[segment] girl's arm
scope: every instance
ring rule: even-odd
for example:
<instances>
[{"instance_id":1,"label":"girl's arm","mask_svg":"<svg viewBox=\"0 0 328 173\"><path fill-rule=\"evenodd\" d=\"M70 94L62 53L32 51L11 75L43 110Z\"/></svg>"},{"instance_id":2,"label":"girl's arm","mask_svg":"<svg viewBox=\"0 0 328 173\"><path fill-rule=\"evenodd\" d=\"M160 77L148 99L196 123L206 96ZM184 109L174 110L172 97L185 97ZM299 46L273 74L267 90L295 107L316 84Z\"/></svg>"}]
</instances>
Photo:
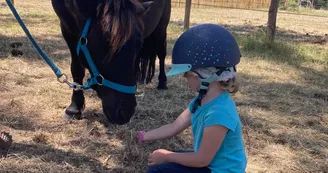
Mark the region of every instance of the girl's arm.
<instances>
[{"instance_id":1,"label":"girl's arm","mask_svg":"<svg viewBox=\"0 0 328 173\"><path fill-rule=\"evenodd\" d=\"M172 162L180 164L185 166L192 167L203 167L208 166L211 162L216 153L220 147L225 136L228 131L229 130L225 127L220 125L213 125L215 126L206 127L204 130L201 144L198 152L177 153L171 152L165 156L165 161L168 162Z\"/></svg>"},{"instance_id":2,"label":"girl's arm","mask_svg":"<svg viewBox=\"0 0 328 173\"><path fill-rule=\"evenodd\" d=\"M191 125L191 117L192 113L190 112L188 108L182 112L174 122L163 126L145 133L142 141L149 141L158 140L162 139L169 138L178 134L187 128Z\"/></svg>"}]
</instances>

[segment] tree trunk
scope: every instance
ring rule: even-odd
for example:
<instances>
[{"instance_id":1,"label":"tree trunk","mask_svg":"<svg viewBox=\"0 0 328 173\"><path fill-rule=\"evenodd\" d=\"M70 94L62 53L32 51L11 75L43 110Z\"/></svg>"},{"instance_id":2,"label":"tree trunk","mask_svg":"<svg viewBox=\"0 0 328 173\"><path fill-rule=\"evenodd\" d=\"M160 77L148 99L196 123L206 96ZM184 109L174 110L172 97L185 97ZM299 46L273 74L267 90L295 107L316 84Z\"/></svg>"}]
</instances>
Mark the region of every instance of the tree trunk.
<instances>
[{"instance_id":1,"label":"tree trunk","mask_svg":"<svg viewBox=\"0 0 328 173\"><path fill-rule=\"evenodd\" d=\"M191 4L191 0L186 0L185 12L184 21L184 28L185 30L189 29L190 21Z\"/></svg>"},{"instance_id":2,"label":"tree trunk","mask_svg":"<svg viewBox=\"0 0 328 173\"><path fill-rule=\"evenodd\" d=\"M271 0L271 2L268 15L268 20L267 31L266 36L268 41L273 42L275 37L276 27L276 21L278 9L278 4L279 0Z\"/></svg>"}]
</instances>

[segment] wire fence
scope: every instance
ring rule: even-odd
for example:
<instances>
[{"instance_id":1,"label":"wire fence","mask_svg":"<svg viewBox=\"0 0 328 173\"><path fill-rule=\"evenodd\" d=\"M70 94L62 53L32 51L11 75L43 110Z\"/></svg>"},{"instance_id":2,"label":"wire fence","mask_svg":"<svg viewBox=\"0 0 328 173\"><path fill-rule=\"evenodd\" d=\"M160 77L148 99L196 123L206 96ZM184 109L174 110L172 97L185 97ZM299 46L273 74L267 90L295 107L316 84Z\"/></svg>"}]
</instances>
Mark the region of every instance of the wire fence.
<instances>
[{"instance_id":1,"label":"wire fence","mask_svg":"<svg viewBox=\"0 0 328 173\"><path fill-rule=\"evenodd\" d=\"M228 8L247 9L268 9L270 5L271 1L272 0L192 0L192 6L195 7L217 7ZM303 7L313 9L323 9L328 10L328 0L280 0L279 4L279 8L280 7L284 9L291 8L296 9L299 7ZM184 7L186 0L172 0L172 5L176 7Z\"/></svg>"},{"instance_id":2,"label":"wire fence","mask_svg":"<svg viewBox=\"0 0 328 173\"><path fill-rule=\"evenodd\" d=\"M249 9L264 9L264 8L268 9L270 5L271 0L192 0L192 6L195 7L221 7L230 8ZM184 7L186 0L172 0L172 5L176 7Z\"/></svg>"}]
</instances>

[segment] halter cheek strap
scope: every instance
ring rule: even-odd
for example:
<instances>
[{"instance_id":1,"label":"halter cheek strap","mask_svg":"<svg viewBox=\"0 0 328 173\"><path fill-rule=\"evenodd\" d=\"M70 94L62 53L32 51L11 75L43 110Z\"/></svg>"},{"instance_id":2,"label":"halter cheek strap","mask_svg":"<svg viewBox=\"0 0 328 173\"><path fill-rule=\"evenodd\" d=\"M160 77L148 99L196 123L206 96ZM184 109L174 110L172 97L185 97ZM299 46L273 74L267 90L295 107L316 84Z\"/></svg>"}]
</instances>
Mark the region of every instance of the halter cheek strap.
<instances>
[{"instance_id":1,"label":"halter cheek strap","mask_svg":"<svg viewBox=\"0 0 328 173\"><path fill-rule=\"evenodd\" d=\"M95 65L92 59L87 46L88 42L87 38L87 34L89 30L91 22L91 18L87 18L89 19L87 20L79 41L77 47L76 52L77 50L77 55L79 55L81 50L82 50L89 65L92 73L92 77L90 77L87 81L86 85L83 86L83 89L88 89L92 87L90 86L97 85L102 85L124 93L130 94L134 94L136 91L136 86L127 86L116 83L106 79L100 74Z\"/></svg>"}]
</instances>

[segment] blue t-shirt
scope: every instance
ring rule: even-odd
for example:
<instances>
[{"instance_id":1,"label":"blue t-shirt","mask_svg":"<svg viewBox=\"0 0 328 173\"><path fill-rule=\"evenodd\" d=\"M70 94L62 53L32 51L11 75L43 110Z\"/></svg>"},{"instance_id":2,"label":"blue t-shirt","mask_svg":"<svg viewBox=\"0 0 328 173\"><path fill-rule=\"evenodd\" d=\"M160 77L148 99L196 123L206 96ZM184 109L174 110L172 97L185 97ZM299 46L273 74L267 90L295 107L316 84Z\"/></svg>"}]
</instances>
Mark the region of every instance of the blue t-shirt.
<instances>
[{"instance_id":1,"label":"blue t-shirt","mask_svg":"<svg viewBox=\"0 0 328 173\"><path fill-rule=\"evenodd\" d=\"M229 92L224 92L208 103L198 107L196 111L192 116L192 131L194 139L194 152L197 152L200 146L203 134L204 128L215 125L221 125L229 129L219 149L211 162L208 166L211 170L212 173L244 173L246 168L247 162L246 155L242 138L242 125L240 121L236 106L234 102L231 97ZM191 108L197 97L191 101L189 106L189 110L193 110Z\"/></svg>"}]
</instances>

